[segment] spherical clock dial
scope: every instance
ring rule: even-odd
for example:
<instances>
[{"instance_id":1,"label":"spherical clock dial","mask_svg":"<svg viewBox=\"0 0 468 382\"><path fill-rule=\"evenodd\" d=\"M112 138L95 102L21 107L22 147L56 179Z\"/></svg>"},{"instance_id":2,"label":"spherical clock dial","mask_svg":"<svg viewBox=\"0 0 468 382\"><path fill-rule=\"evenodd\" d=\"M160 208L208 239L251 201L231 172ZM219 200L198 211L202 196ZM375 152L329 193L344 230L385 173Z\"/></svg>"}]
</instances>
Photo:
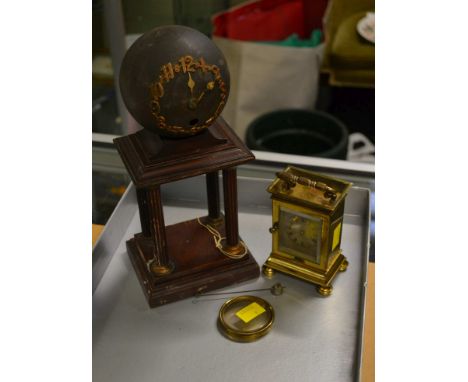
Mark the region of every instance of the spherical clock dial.
<instances>
[{"instance_id":1,"label":"spherical clock dial","mask_svg":"<svg viewBox=\"0 0 468 382\"><path fill-rule=\"evenodd\" d=\"M227 101L229 93L229 73L224 56L211 39L196 30L183 26L164 26L149 31L136 40L126 53L121 66L120 77L120 89L127 108L134 118L145 128L162 135L181 137L197 134L210 126L221 113Z\"/></svg>"},{"instance_id":2,"label":"spherical clock dial","mask_svg":"<svg viewBox=\"0 0 468 382\"><path fill-rule=\"evenodd\" d=\"M179 58L177 62L164 64L161 69L158 78L151 86L152 97L151 104L151 111L154 117L158 121L159 127L175 134L189 132L195 133L206 128L218 117L226 102L228 94L226 84L217 65L207 63L203 57L197 58L187 55ZM178 98L174 99L175 94Z\"/></svg>"}]
</instances>

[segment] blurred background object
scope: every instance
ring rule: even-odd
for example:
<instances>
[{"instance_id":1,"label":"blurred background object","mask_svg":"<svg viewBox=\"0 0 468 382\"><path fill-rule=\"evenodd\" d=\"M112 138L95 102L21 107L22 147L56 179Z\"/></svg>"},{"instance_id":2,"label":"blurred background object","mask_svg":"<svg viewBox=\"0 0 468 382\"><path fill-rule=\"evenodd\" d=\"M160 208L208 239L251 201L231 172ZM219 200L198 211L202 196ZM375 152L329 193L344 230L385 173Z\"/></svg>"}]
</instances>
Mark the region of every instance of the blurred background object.
<instances>
[{"instance_id":1,"label":"blurred background object","mask_svg":"<svg viewBox=\"0 0 468 382\"><path fill-rule=\"evenodd\" d=\"M245 2L224 12L219 13L213 17L213 35L215 36L244 41L276 41L284 39L293 34L298 34L301 38L305 38L310 32L305 30L304 13L302 0L259 0L257 1Z\"/></svg>"},{"instance_id":2,"label":"blurred background object","mask_svg":"<svg viewBox=\"0 0 468 382\"><path fill-rule=\"evenodd\" d=\"M360 35L358 31L358 26L360 22L369 17L367 14L374 11L374 0L330 0L328 8L325 16L325 35L326 45L323 70L330 74L330 82L332 85L356 87L374 87L375 75L374 71L375 63L375 47L373 42L367 40Z\"/></svg>"},{"instance_id":3,"label":"blurred background object","mask_svg":"<svg viewBox=\"0 0 468 382\"><path fill-rule=\"evenodd\" d=\"M319 90L319 78L323 47L321 43L321 16L315 18L305 12L315 13L315 9L305 4L326 4L325 1L281 0L259 0L243 3L213 16L213 39L223 52L229 64L231 76L234 80L231 89L230 99L224 111L223 116L241 138L245 140L247 127L258 117L278 110L289 109L314 110Z\"/></svg>"},{"instance_id":4,"label":"blurred background object","mask_svg":"<svg viewBox=\"0 0 468 382\"><path fill-rule=\"evenodd\" d=\"M228 0L213 0L197 1L177 0L173 0L174 23L180 25L184 25L198 30L208 36L212 36L212 18L214 14L223 11L231 6L233 2Z\"/></svg>"},{"instance_id":5,"label":"blurred background object","mask_svg":"<svg viewBox=\"0 0 468 382\"><path fill-rule=\"evenodd\" d=\"M119 173L114 173L106 169L101 171L97 170L93 170L92 177L92 224L105 224L112 213L115 207L128 186L130 179L127 174Z\"/></svg>"},{"instance_id":6,"label":"blurred background object","mask_svg":"<svg viewBox=\"0 0 468 382\"><path fill-rule=\"evenodd\" d=\"M300 110L278 110L260 116L251 123L247 131L246 142L249 148L256 150L293 154L326 158L346 159L348 147L348 131L345 125L340 121L329 114L323 112Z\"/></svg>"},{"instance_id":7,"label":"blurred background object","mask_svg":"<svg viewBox=\"0 0 468 382\"><path fill-rule=\"evenodd\" d=\"M241 139L245 139L247 129L250 123L261 115L279 110L288 109L314 110L316 105L319 92L320 68L323 45L315 47L295 47L275 45L221 38L214 36L213 40L220 48L227 60L232 79L230 97L222 115L234 129Z\"/></svg>"},{"instance_id":8,"label":"blurred background object","mask_svg":"<svg viewBox=\"0 0 468 382\"><path fill-rule=\"evenodd\" d=\"M348 128L350 134L359 133L365 136L371 144L375 144L375 84L375 44L361 37L358 31L358 24L370 12L374 12L374 0L329 0L323 19L323 30L325 37L325 43L324 56L321 71L321 81L319 99L317 103L317 109L324 110L342 120ZM348 160L371 162L373 157L370 153L368 157L352 155ZM375 21L373 26L375 30Z\"/></svg>"}]
</instances>

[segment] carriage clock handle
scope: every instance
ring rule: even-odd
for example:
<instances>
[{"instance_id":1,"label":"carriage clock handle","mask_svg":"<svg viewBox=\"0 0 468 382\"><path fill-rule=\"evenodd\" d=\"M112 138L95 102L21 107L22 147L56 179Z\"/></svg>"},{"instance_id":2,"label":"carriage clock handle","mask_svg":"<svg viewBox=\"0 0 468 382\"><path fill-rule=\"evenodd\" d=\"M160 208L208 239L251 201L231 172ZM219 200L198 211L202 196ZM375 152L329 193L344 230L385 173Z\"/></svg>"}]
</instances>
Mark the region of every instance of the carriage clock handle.
<instances>
[{"instance_id":1,"label":"carriage clock handle","mask_svg":"<svg viewBox=\"0 0 468 382\"><path fill-rule=\"evenodd\" d=\"M324 197L332 200L335 200L337 196L337 192L331 187L322 182L317 181L313 181L307 178L294 175L283 171L275 174L280 179L286 182L287 188L292 188L298 183L304 186L309 187L315 188L324 192Z\"/></svg>"}]
</instances>

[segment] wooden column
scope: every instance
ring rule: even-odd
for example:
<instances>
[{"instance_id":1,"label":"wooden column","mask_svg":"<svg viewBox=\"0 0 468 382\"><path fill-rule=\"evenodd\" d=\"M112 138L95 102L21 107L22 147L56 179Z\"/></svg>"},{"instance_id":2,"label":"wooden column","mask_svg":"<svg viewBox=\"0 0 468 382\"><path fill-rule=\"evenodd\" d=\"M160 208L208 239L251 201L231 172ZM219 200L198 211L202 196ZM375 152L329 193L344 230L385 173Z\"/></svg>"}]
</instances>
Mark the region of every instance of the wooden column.
<instances>
[{"instance_id":1,"label":"wooden column","mask_svg":"<svg viewBox=\"0 0 468 382\"><path fill-rule=\"evenodd\" d=\"M169 262L169 258L167 252L166 236L163 212L163 208L161 200L160 187L156 186L146 190L148 210L148 219L150 234L154 243L154 259L151 265L151 270L157 275L163 275L171 272L171 268Z\"/></svg>"},{"instance_id":2,"label":"wooden column","mask_svg":"<svg viewBox=\"0 0 468 382\"><path fill-rule=\"evenodd\" d=\"M142 234L146 237L150 237L151 235L150 227L149 223L148 208L146 190L144 189L138 189L136 190L137 194L137 198L139 209L139 213L142 232Z\"/></svg>"},{"instance_id":3,"label":"wooden column","mask_svg":"<svg viewBox=\"0 0 468 382\"><path fill-rule=\"evenodd\" d=\"M237 191L236 167L223 170L223 181L224 199L225 219L226 241L227 247L239 247L238 220Z\"/></svg>"},{"instance_id":4,"label":"wooden column","mask_svg":"<svg viewBox=\"0 0 468 382\"><path fill-rule=\"evenodd\" d=\"M207 198L208 200L208 210L209 220L214 221L219 220L220 216L220 201L219 186L218 171L214 171L216 172L207 173L206 176Z\"/></svg>"}]
</instances>

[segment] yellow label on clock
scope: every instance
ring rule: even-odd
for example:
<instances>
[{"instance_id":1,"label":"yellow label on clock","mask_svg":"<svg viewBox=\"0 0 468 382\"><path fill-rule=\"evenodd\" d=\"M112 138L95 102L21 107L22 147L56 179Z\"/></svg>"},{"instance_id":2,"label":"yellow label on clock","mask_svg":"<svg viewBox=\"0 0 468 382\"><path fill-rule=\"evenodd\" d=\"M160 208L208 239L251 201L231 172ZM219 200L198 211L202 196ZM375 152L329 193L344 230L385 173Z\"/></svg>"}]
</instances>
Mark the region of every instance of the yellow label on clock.
<instances>
[{"instance_id":1,"label":"yellow label on clock","mask_svg":"<svg viewBox=\"0 0 468 382\"><path fill-rule=\"evenodd\" d=\"M262 306L255 302L254 302L239 310L236 314L236 316L246 323L250 322L253 319L260 315L266 311Z\"/></svg>"},{"instance_id":2,"label":"yellow label on clock","mask_svg":"<svg viewBox=\"0 0 468 382\"><path fill-rule=\"evenodd\" d=\"M332 251L333 250L338 246L340 240L341 228L342 224L341 222L335 227L333 235Z\"/></svg>"}]
</instances>

